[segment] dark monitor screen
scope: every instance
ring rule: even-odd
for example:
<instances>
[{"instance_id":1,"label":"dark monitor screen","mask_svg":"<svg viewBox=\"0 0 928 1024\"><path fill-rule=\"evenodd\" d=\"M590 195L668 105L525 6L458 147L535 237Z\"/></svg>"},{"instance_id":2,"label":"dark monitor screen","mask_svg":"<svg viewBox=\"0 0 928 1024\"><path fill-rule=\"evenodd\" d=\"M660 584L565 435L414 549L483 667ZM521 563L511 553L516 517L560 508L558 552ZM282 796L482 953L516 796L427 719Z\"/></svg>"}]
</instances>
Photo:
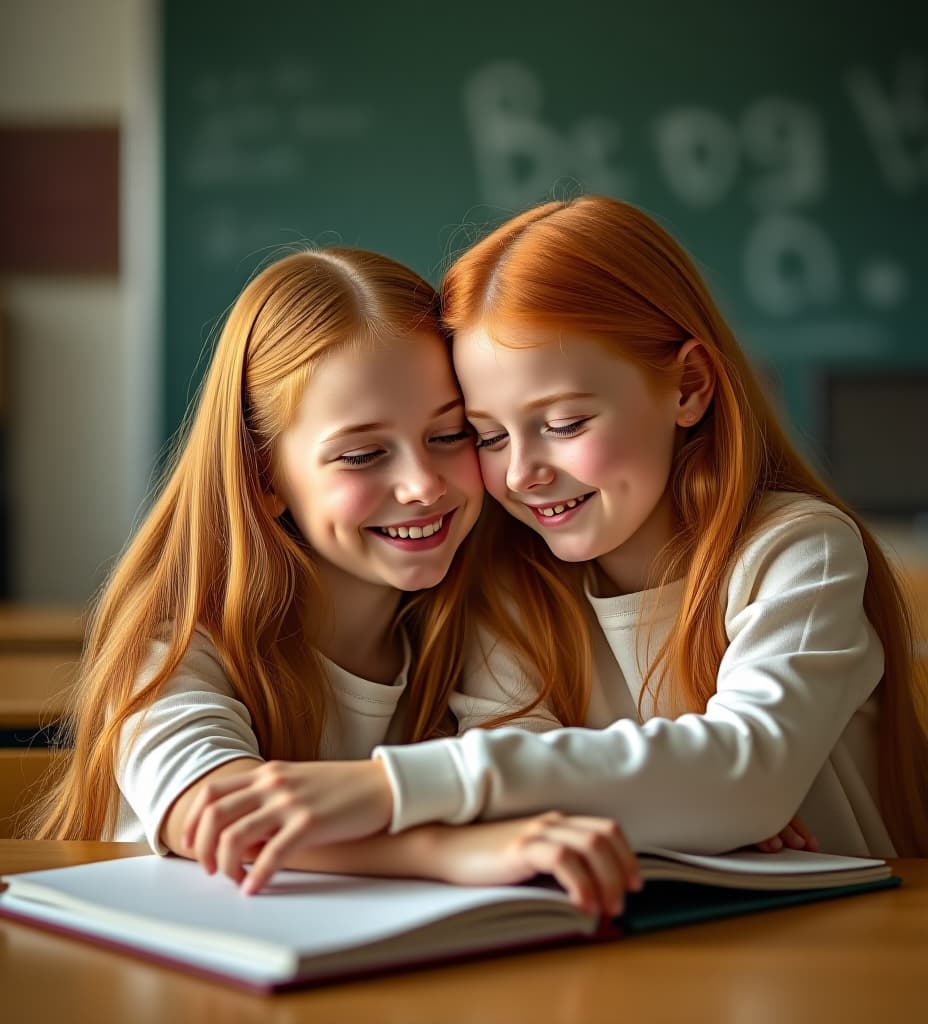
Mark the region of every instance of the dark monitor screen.
<instances>
[{"instance_id":1,"label":"dark monitor screen","mask_svg":"<svg viewBox=\"0 0 928 1024\"><path fill-rule=\"evenodd\" d=\"M919 515L928 513L928 369L830 373L826 379L825 448L827 475L838 495L860 511L889 515Z\"/></svg>"}]
</instances>

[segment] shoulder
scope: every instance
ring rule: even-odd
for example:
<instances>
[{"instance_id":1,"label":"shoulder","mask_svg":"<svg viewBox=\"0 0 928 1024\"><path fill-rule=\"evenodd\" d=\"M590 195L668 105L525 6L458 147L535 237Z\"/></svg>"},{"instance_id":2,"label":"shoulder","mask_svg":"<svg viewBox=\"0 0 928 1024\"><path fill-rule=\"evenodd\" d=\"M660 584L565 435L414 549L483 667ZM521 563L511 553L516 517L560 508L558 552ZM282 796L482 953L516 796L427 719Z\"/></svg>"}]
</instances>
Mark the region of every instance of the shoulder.
<instances>
[{"instance_id":1,"label":"shoulder","mask_svg":"<svg viewBox=\"0 0 928 1024\"><path fill-rule=\"evenodd\" d=\"M223 665L220 652L206 630L199 625L195 630L181 660L161 690L163 696L193 691L211 691L224 696L233 696L233 689ZM169 653L172 625L165 622L151 641L136 681L136 689L140 689L149 683L161 669Z\"/></svg>"},{"instance_id":2,"label":"shoulder","mask_svg":"<svg viewBox=\"0 0 928 1024\"><path fill-rule=\"evenodd\" d=\"M773 492L762 501L744 542L730 569L728 584L729 601L740 603L754 599L788 584L794 586L832 580L857 581L861 594L868 574L868 562L860 532L854 520L832 504L808 495Z\"/></svg>"}]
</instances>

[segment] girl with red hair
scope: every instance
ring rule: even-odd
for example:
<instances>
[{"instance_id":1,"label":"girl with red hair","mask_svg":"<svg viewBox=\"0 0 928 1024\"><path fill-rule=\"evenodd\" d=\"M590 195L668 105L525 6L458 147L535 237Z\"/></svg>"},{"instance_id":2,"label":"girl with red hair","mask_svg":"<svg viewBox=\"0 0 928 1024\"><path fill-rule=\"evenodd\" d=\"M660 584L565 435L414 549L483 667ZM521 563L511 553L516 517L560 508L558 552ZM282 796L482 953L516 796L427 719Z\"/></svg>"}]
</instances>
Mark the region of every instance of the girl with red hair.
<instances>
[{"instance_id":1,"label":"girl with red hair","mask_svg":"<svg viewBox=\"0 0 928 1024\"><path fill-rule=\"evenodd\" d=\"M928 693L903 595L884 554L861 520L821 482L788 441L743 354L688 255L655 221L628 203L591 196L541 205L504 224L458 258L443 282L443 310L491 504L482 531L474 611L482 625L482 640L455 706L462 726L517 725L523 728L472 729L458 738L375 752L388 765L393 829L428 820L461 821L526 812L541 806L614 816L633 843L712 851L758 842L798 812L826 852L877 856L928 855Z\"/></svg>"},{"instance_id":2,"label":"girl with red hair","mask_svg":"<svg viewBox=\"0 0 928 1024\"><path fill-rule=\"evenodd\" d=\"M476 539L476 573L466 612L478 622L459 691L450 700L464 735L375 749L364 803L318 802L303 841L352 816L341 836L373 833L389 818L394 833L428 821L461 823L557 808L619 821L631 844L717 852L773 837L796 812L826 852L863 855L928 855L928 692L905 601L885 555L858 516L829 491L791 445L691 259L655 221L628 203L593 196L542 205L504 224L458 258L442 285L443 312L490 496Z\"/></svg>"},{"instance_id":3,"label":"girl with red hair","mask_svg":"<svg viewBox=\"0 0 928 1024\"><path fill-rule=\"evenodd\" d=\"M614 911L635 863L613 821L553 815L462 830L442 826L339 848L336 842L355 826L351 806L369 803L378 783L364 760L378 743L412 741L447 733L448 694L460 678L467 631L462 609L468 581L468 536L484 500L482 481L432 287L414 272L383 256L348 248L293 253L267 267L248 284L228 314L199 398L161 492L114 571L94 610L72 712L74 745L36 815L40 838L147 840L155 851L199 858L210 871L223 870L250 891L258 891L282 857L292 866L383 874L419 874L463 882L515 882L545 870L557 876L577 902ZM316 840L333 844L318 852L296 849L306 822L299 799L348 810ZM222 793L226 818L202 805Z\"/></svg>"}]
</instances>

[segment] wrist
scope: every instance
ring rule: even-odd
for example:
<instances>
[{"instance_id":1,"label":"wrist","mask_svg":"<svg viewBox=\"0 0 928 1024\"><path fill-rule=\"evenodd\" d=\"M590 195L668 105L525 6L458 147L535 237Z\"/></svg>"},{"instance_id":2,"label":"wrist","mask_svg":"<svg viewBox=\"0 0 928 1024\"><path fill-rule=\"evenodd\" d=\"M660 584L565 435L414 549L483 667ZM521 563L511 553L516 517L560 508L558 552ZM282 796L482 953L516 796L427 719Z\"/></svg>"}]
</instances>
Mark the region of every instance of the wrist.
<instances>
[{"instance_id":1,"label":"wrist","mask_svg":"<svg viewBox=\"0 0 928 1024\"><path fill-rule=\"evenodd\" d=\"M405 849L411 873L417 877L440 881L448 881L442 856L441 843L442 834L445 830L442 826L430 825L423 825L408 830L402 834L405 841Z\"/></svg>"}]
</instances>

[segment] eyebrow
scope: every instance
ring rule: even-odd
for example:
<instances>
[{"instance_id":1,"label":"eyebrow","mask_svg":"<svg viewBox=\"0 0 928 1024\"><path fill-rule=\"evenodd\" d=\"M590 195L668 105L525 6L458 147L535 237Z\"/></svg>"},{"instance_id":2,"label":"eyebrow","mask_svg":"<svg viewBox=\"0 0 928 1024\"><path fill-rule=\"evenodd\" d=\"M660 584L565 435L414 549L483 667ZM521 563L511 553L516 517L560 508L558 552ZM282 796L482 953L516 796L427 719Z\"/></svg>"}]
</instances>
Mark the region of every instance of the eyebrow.
<instances>
[{"instance_id":1,"label":"eyebrow","mask_svg":"<svg viewBox=\"0 0 928 1024\"><path fill-rule=\"evenodd\" d=\"M353 424L340 428L324 439L323 443L329 443L345 436L379 430L387 428L392 424L383 421L359 424ZM463 405L462 398L455 398L439 407L431 413L429 419L435 419L457 407Z\"/></svg>"},{"instance_id":2,"label":"eyebrow","mask_svg":"<svg viewBox=\"0 0 928 1024\"><path fill-rule=\"evenodd\" d=\"M551 394L543 396L522 405L522 411L530 411L565 400L592 398L596 397L593 393L572 391ZM465 412L469 418L493 419L494 417L489 413L478 410L470 409Z\"/></svg>"}]
</instances>

